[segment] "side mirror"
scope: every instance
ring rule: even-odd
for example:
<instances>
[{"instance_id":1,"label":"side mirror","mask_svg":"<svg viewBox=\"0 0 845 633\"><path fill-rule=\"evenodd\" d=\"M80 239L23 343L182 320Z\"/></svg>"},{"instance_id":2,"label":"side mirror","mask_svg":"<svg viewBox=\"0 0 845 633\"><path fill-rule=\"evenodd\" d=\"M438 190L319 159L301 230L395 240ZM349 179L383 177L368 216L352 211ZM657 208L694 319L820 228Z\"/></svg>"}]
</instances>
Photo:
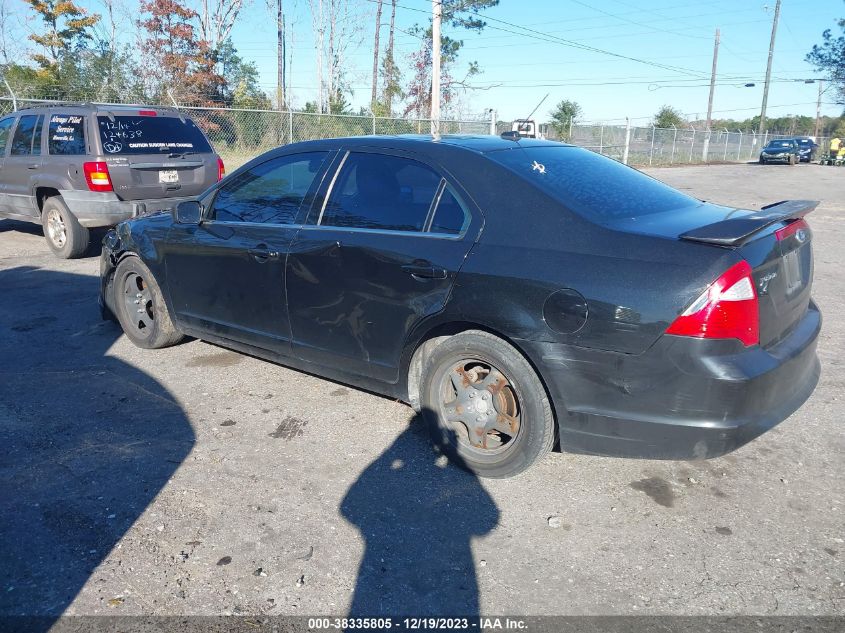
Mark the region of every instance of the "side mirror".
<instances>
[{"instance_id":1,"label":"side mirror","mask_svg":"<svg viewBox=\"0 0 845 633\"><path fill-rule=\"evenodd\" d=\"M196 225L200 223L202 216L202 206L199 202L192 200L188 200L180 203L173 209L172 214L174 221L179 224Z\"/></svg>"}]
</instances>

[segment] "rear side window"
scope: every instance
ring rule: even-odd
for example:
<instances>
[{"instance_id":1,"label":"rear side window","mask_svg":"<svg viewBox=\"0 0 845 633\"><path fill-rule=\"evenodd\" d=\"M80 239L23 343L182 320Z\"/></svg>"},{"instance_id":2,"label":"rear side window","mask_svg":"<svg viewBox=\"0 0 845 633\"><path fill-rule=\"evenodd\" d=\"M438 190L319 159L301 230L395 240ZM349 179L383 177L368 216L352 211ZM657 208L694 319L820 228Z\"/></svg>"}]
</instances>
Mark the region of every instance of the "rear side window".
<instances>
[{"instance_id":1,"label":"rear side window","mask_svg":"<svg viewBox=\"0 0 845 633\"><path fill-rule=\"evenodd\" d=\"M469 219L469 215L454 193L449 185L446 185L442 191L437 202L429 231L435 233L454 235L460 234L468 223Z\"/></svg>"},{"instance_id":2,"label":"rear side window","mask_svg":"<svg viewBox=\"0 0 845 633\"><path fill-rule=\"evenodd\" d=\"M424 227L441 179L439 175L428 167L414 160L393 156L365 153L351 153L345 161L327 202L320 221L321 226L329 226L404 231L422 231Z\"/></svg>"},{"instance_id":3,"label":"rear side window","mask_svg":"<svg viewBox=\"0 0 845 633\"><path fill-rule=\"evenodd\" d=\"M212 149L202 132L191 119L182 120L177 117L141 116L116 116L112 118L102 115L97 117L98 128L104 152L108 154L155 154L164 152L171 153L211 153Z\"/></svg>"},{"instance_id":4,"label":"rear side window","mask_svg":"<svg viewBox=\"0 0 845 633\"><path fill-rule=\"evenodd\" d=\"M228 222L242 222L276 224L291 224L295 222L300 207L322 165L328 152L311 152L272 159L238 175L219 190L213 204L209 219Z\"/></svg>"},{"instance_id":5,"label":"rear side window","mask_svg":"<svg viewBox=\"0 0 845 633\"><path fill-rule=\"evenodd\" d=\"M48 128L48 154L53 155L86 155L85 134L85 117L80 115L54 114L50 118Z\"/></svg>"},{"instance_id":6,"label":"rear side window","mask_svg":"<svg viewBox=\"0 0 845 633\"><path fill-rule=\"evenodd\" d=\"M490 158L508 168L573 211L595 222L606 223L621 219L634 218L701 204L701 202L614 160L589 151L573 147L521 147L517 145L514 149L495 151L488 154Z\"/></svg>"},{"instance_id":7,"label":"rear side window","mask_svg":"<svg viewBox=\"0 0 845 633\"><path fill-rule=\"evenodd\" d=\"M4 155L6 147L8 142L9 136L10 131L14 121L12 117L0 120L0 156Z\"/></svg>"},{"instance_id":8,"label":"rear side window","mask_svg":"<svg viewBox=\"0 0 845 633\"><path fill-rule=\"evenodd\" d=\"M11 150L11 155L39 155L41 150L41 129L43 120L43 116L37 115L27 115L21 117L15 130L12 141Z\"/></svg>"}]
</instances>

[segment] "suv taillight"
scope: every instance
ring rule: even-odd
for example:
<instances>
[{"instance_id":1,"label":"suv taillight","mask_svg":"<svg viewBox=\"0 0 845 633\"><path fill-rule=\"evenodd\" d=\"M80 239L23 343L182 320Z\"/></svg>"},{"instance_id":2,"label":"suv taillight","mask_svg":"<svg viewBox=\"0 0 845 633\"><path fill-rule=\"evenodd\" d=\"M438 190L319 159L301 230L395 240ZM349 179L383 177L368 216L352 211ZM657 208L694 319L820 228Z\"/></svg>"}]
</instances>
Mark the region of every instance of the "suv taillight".
<instances>
[{"instance_id":1,"label":"suv taillight","mask_svg":"<svg viewBox=\"0 0 845 633\"><path fill-rule=\"evenodd\" d=\"M224 163L219 156L217 158L218 174L217 178L218 182L224 178L225 174L225 167Z\"/></svg>"},{"instance_id":2,"label":"suv taillight","mask_svg":"<svg viewBox=\"0 0 845 633\"><path fill-rule=\"evenodd\" d=\"M665 333L681 336L712 339L738 339L746 346L759 344L759 311L758 298L750 265L744 260L731 267L716 280L671 324Z\"/></svg>"},{"instance_id":3,"label":"suv taillight","mask_svg":"<svg viewBox=\"0 0 845 633\"><path fill-rule=\"evenodd\" d=\"M83 163L83 168L86 181L88 186L91 191L100 192L109 192L114 190L111 182L107 164L99 161L97 162L87 162Z\"/></svg>"}]
</instances>

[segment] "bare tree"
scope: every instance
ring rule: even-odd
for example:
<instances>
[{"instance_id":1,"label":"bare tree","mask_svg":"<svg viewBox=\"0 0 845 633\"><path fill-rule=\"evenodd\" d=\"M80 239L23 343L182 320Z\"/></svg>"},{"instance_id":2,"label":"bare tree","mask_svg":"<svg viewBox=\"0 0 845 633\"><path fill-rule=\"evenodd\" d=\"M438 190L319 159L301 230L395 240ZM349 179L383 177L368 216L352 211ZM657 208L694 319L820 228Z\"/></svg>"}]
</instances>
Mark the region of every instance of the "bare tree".
<instances>
[{"instance_id":1,"label":"bare tree","mask_svg":"<svg viewBox=\"0 0 845 633\"><path fill-rule=\"evenodd\" d=\"M196 10L199 15L200 39L206 42L211 51L217 51L222 43L228 39L240 13L244 6L246 0L201 0L200 7Z\"/></svg>"},{"instance_id":2,"label":"bare tree","mask_svg":"<svg viewBox=\"0 0 845 633\"><path fill-rule=\"evenodd\" d=\"M371 87L371 111L375 114L377 102L378 72L378 66L380 49L380 45L379 41L380 35L381 20L383 5L383 0L378 0L375 23L375 28L373 56L372 89Z\"/></svg>"}]
</instances>

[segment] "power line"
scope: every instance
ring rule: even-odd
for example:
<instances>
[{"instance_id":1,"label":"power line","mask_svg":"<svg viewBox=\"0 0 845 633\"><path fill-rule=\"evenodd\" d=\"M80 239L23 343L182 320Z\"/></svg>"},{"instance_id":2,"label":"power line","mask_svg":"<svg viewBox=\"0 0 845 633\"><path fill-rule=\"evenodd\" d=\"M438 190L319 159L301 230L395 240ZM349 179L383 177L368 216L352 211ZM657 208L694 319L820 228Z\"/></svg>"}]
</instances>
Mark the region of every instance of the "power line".
<instances>
[{"instance_id":1,"label":"power line","mask_svg":"<svg viewBox=\"0 0 845 633\"><path fill-rule=\"evenodd\" d=\"M655 62L621 54L558 37L549 35L531 28L521 26L507 21L494 18L480 12L473 13L485 19L511 28L498 27L487 24L487 28L545 42L558 44L568 47L622 59L682 74L693 76L702 76L702 71ZM420 13L428 14L428 12L412 7L397 4L396 6L404 10ZM367 2L374 3L379 0L366 0ZM514 28L521 31L513 31Z\"/></svg>"}]
</instances>

